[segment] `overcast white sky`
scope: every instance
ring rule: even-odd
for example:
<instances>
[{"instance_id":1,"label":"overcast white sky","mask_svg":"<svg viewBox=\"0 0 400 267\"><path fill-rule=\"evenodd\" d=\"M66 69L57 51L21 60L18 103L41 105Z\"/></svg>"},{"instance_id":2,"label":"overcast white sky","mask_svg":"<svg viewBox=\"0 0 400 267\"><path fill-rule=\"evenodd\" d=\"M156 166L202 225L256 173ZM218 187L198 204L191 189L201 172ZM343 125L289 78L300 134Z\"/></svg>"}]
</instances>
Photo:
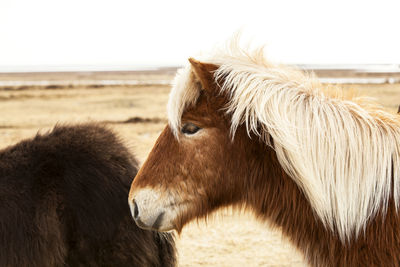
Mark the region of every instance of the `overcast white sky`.
<instances>
[{"instance_id":1,"label":"overcast white sky","mask_svg":"<svg viewBox=\"0 0 400 267\"><path fill-rule=\"evenodd\" d=\"M335 64L365 64L400 63L400 1L357 1L343 0L325 1L317 0L295 1L281 0L277 1L227 0L166 1L144 0L138 1L108 0L0 0L0 71L121 69L184 64L188 57L228 38L232 33L241 28L258 43L266 43L268 56L276 61L288 63Z\"/></svg>"}]
</instances>

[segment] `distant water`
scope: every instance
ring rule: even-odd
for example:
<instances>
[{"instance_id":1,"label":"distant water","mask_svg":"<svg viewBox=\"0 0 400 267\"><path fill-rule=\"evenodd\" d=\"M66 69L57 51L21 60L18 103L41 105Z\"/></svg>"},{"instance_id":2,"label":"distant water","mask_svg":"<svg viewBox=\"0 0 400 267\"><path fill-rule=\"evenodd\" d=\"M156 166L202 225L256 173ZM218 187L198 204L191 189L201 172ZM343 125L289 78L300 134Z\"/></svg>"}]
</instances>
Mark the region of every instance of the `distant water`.
<instances>
[{"instance_id":1,"label":"distant water","mask_svg":"<svg viewBox=\"0 0 400 267\"><path fill-rule=\"evenodd\" d=\"M387 77L377 78L361 78L347 77L345 78L319 78L319 79L322 83L341 84L384 84L388 83L389 84L400 83L400 78Z\"/></svg>"},{"instance_id":2,"label":"distant water","mask_svg":"<svg viewBox=\"0 0 400 267\"><path fill-rule=\"evenodd\" d=\"M381 72L388 73L399 73L400 71L400 64L297 64L294 66L296 66L302 69L309 70L346 70L358 72L372 72L377 73Z\"/></svg>"},{"instance_id":3,"label":"distant water","mask_svg":"<svg viewBox=\"0 0 400 267\"><path fill-rule=\"evenodd\" d=\"M17 89L21 87L44 87L57 86L61 87L98 86L124 86L147 85L171 85L173 81L169 80L33 80L31 81L27 80L22 81L0 81L0 87L5 88L13 88ZM371 78L361 77L363 78L351 77L347 77L343 78L318 78L322 83L343 84L381 84L390 83L388 84L400 83L400 78L387 77L375 78L369 77Z\"/></svg>"}]
</instances>

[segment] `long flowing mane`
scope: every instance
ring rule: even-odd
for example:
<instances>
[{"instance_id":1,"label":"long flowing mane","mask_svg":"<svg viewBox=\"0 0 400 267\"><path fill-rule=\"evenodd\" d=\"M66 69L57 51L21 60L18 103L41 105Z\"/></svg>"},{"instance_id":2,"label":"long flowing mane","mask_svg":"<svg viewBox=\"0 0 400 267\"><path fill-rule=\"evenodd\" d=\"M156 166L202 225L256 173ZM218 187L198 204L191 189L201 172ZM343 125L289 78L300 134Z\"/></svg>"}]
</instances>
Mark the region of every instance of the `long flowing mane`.
<instances>
[{"instance_id":1,"label":"long flowing mane","mask_svg":"<svg viewBox=\"0 0 400 267\"><path fill-rule=\"evenodd\" d=\"M219 89L226 93L230 100L226 111L232 115L231 132L233 137L238 126L244 124L249 134L256 134L268 145L274 148L281 165L303 191L317 215L325 225L338 233L343 242L353 235L357 236L365 227L368 220L372 218L379 212L385 213L389 201L393 200L397 210L399 205L400 183L400 122L398 115L390 114L364 98L348 97L338 91L333 91L320 83L317 78L292 68L273 64L265 60L262 48L249 52L241 49L234 40L228 47L203 60L204 62L216 64L218 68L214 74L216 81L223 81ZM185 108L195 103L200 91L195 82L195 78L189 66L177 73L168 104L168 114L170 127L176 133L179 129L181 116Z\"/></svg>"}]
</instances>

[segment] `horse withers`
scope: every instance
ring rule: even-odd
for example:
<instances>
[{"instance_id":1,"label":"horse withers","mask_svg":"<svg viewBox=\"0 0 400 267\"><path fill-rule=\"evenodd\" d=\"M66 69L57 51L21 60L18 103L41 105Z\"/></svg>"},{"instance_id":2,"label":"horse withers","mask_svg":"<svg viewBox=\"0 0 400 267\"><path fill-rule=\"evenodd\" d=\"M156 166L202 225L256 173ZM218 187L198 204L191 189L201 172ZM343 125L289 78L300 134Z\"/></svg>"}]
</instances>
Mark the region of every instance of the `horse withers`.
<instances>
[{"instance_id":1,"label":"horse withers","mask_svg":"<svg viewBox=\"0 0 400 267\"><path fill-rule=\"evenodd\" d=\"M133 223L126 200L131 182L137 171L138 163L121 141L109 130L101 125L91 124L83 124L74 126L56 126L50 133L37 135L32 139L23 141L0 151L0 266L35 266L39 267L54 266L175 266L176 261L174 240L171 234L142 230Z\"/></svg>"},{"instance_id":2,"label":"horse withers","mask_svg":"<svg viewBox=\"0 0 400 267\"><path fill-rule=\"evenodd\" d=\"M314 77L292 68L273 64L265 60L261 49L253 52L242 49L233 42L230 48L218 52L201 61L190 59L190 64L178 72L169 98L168 109L169 124L164 129L132 184L129 196L132 214L138 226L159 231L180 230L185 224L194 219L201 218L222 207L229 206L251 210L260 220L267 221L278 227L304 255L307 262L313 266L400 266L400 219L399 215L400 193L400 121L397 115L388 113L364 99L346 96L346 92L323 85Z\"/></svg>"}]
</instances>

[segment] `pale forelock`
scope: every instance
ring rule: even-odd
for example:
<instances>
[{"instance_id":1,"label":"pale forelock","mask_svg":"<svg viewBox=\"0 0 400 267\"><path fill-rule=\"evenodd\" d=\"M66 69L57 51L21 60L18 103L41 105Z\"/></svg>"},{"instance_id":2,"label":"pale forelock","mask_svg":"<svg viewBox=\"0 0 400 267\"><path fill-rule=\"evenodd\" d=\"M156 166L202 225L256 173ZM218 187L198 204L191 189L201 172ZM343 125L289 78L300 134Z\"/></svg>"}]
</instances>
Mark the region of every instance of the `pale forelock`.
<instances>
[{"instance_id":1,"label":"pale forelock","mask_svg":"<svg viewBox=\"0 0 400 267\"><path fill-rule=\"evenodd\" d=\"M221 90L226 92L230 99L226 111L232 115L231 128L232 137L238 127L243 124L247 127L248 133L257 135L267 144L274 148L281 165L304 192L315 212L325 225L338 233L342 241L348 240L353 235L357 236L365 227L369 219L373 218L379 211L385 212L391 193L397 210L399 205L400 183L400 122L397 115L390 114L360 98L347 98L339 95L334 97L334 93L319 83L317 79L293 68L272 64L265 60L261 49L251 53L241 49L233 42L230 46L212 55L206 62L220 66L215 73L216 80L223 78L224 82L221 86ZM179 130L182 113L187 106L194 104L199 94L199 90L196 86L189 66L177 74L168 105L168 115L171 128L175 133Z\"/></svg>"},{"instance_id":2,"label":"pale forelock","mask_svg":"<svg viewBox=\"0 0 400 267\"><path fill-rule=\"evenodd\" d=\"M200 93L200 89L195 82L195 78L190 66L188 64L185 68L179 69L177 73L173 82L173 86L169 96L169 100L167 106L167 114L170 127L176 137L178 137L178 133L181 125L181 119L183 112L185 108L195 103Z\"/></svg>"}]
</instances>

